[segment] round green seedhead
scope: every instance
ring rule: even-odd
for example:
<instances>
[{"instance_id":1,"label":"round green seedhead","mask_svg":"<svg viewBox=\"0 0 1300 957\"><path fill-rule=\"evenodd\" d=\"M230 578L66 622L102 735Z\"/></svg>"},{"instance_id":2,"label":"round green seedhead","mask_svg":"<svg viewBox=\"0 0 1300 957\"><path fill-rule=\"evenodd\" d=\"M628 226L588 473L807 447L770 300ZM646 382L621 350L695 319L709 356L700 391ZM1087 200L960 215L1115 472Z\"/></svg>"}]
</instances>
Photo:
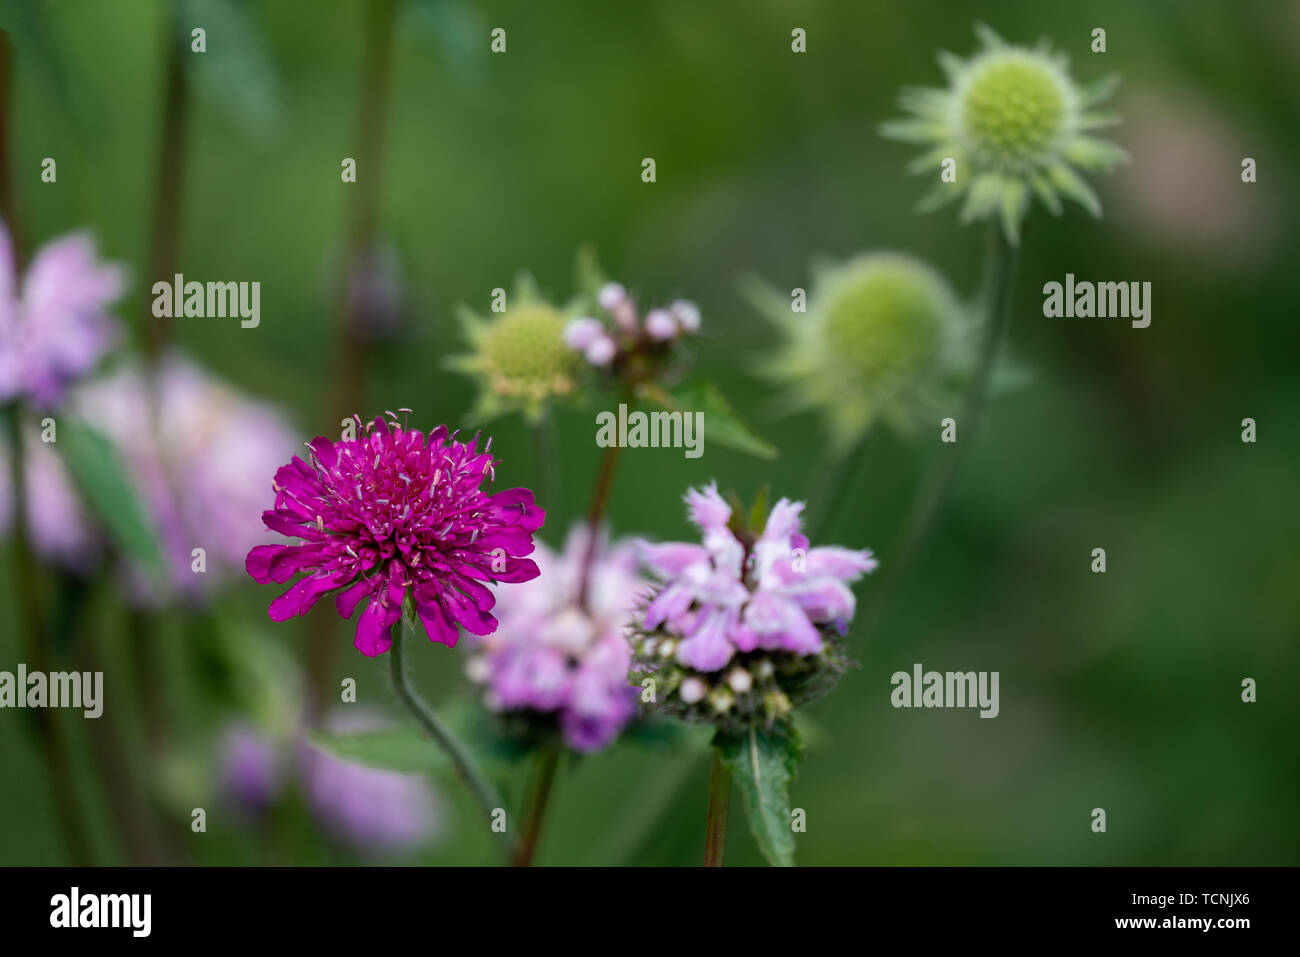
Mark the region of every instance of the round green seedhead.
<instances>
[{"instance_id":1,"label":"round green seedhead","mask_svg":"<svg viewBox=\"0 0 1300 957\"><path fill-rule=\"evenodd\" d=\"M489 325L481 341L480 351L491 391L504 398L531 402L571 392L578 359L564 343L563 333L567 320L559 311L544 304L528 303L507 312L498 320Z\"/></svg>"},{"instance_id":2,"label":"round green seedhead","mask_svg":"<svg viewBox=\"0 0 1300 957\"><path fill-rule=\"evenodd\" d=\"M1091 131L1118 122L1117 116L1093 109L1113 91L1115 83L1109 79L1087 87L1077 86L1068 73L1068 60L1042 43L1032 49L1010 45L982 24L976 27L984 48L968 61L943 52L938 59L950 82L946 88L904 89L899 102L910 117L882 125L883 135L928 147L911 165L911 170L940 180L921 205L929 210L963 198L962 221L997 217L1009 242L1018 243L1021 225L1034 195L1055 214L1066 199L1079 203L1096 216L1101 216L1100 201L1076 170L1106 171L1128 158L1123 149L1091 135Z\"/></svg>"},{"instance_id":3,"label":"round green seedhead","mask_svg":"<svg viewBox=\"0 0 1300 957\"><path fill-rule=\"evenodd\" d=\"M971 154L987 165L1007 169L1027 169L1033 166L1037 158L1052 154L1066 130L1070 92L1068 82L1052 64L1039 56L1021 54L1013 51L985 57L974 65L960 100L960 126Z\"/></svg>"},{"instance_id":4,"label":"round green seedhead","mask_svg":"<svg viewBox=\"0 0 1300 957\"><path fill-rule=\"evenodd\" d=\"M932 418L951 394L954 381L967 363L967 322L964 310L944 277L926 263L906 255L884 252L863 255L844 265L826 268L816 278L806 313L793 313L788 302L771 292L761 297L760 304L785 335L776 357L765 365L766 375L784 387L784 395L791 407L818 409L827 420L833 447L842 450L854 445L877 419L908 432L919 422Z\"/></svg>"},{"instance_id":5,"label":"round green seedhead","mask_svg":"<svg viewBox=\"0 0 1300 957\"><path fill-rule=\"evenodd\" d=\"M462 309L461 320L472 351L449 359L446 365L471 376L479 382L480 393L472 417L480 421L513 411L521 411L532 421L539 417L550 400L571 395L575 390L580 358L564 341L564 331L570 317L539 298L525 281L508 300L509 305L505 312L485 317Z\"/></svg>"}]
</instances>

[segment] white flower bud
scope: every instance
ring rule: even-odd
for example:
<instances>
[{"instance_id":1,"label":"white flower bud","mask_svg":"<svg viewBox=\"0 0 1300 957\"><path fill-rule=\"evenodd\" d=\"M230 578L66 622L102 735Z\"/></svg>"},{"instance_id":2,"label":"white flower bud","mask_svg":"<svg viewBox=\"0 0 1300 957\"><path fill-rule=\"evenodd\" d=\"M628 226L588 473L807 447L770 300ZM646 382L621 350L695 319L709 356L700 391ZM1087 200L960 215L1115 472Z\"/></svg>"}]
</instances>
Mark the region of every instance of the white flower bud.
<instances>
[{"instance_id":1,"label":"white flower bud","mask_svg":"<svg viewBox=\"0 0 1300 957\"><path fill-rule=\"evenodd\" d=\"M617 347L613 339L602 333L588 344L585 350L585 356L592 365L602 366L608 364L613 358L617 351Z\"/></svg>"},{"instance_id":2,"label":"white flower bud","mask_svg":"<svg viewBox=\"0 0 1300 957\"><path fill-rule=\"evenodd\" d=\"M626 290L620 283L612 282L602 287L598 294L598 301L602 308L611 313L628 298Z\"/></svg>"},{"instance_id":3,"label":"white flower bud","mask_svg":"<svg viewBox=\"0 0 1300 957\"><path fill-rule=\"evenodd\" d=\"M576 318L568 323L564 331L564 341L572 350L584 351L599 336L603 334L604 326L599 320L590 317Z\"/></svg>"},{"instance_id":4,"label":"white flower bud","mask_svg":"<svg viewBox=\"0 0 1300 957\"><path fill-rule=\"evenodd\" d=\"M728 685L738 694L745 694L752 688L752 679L750 674L742 668L737 667L732 669L728 676Z\"/></svg>"},{"instance_id":5,"label":"white flower bud","mask_svg":"<svg viewBox=\"0 0 1300 957\"><path fill-rule=\"evenodd\" d=\"M678 325L672 314L663 309L654 309L646 315L645 328L650 338L656 341L664 341L672 338L677 335Z\"/></svg>"},{"instance_id":6,"label":"white flower bud","mask_svg":"<svg viewBox=\"0 0 1300 957\"><path fill-rule=\"evenodd\" d=\"M679 689L679 697L687 704L694 704L703 699L707 690L705 683L698 678L690 677L683 680Z\"/></svg>"},{"instance_id":7,"label":"white flower bud","mask_svg":"<svg viewBox=\"0 0 1300 957\"><path fill-rule=\"evenodd\" d=\"M690 333L698 332L701 324L701 316L698 308L694 303L684 300L678 300L672 304L671 309L681 328Z\"/></svg>"}]
</instances>

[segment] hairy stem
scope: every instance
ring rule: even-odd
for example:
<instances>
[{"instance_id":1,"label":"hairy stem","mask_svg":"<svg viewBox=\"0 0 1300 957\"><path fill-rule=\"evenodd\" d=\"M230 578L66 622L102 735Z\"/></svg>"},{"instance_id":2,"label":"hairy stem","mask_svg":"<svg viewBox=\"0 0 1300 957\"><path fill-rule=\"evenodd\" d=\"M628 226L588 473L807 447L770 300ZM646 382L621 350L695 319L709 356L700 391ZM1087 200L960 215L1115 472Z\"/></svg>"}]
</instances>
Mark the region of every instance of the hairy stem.
<instances>
[{"instance_id":1,"label":"hairy stem","mask_svg":"<svg viewBox=\"0 0 1300 957\"><path fill-rule=\"evenodd\" d=\"M389 652L391 679L398 698L423 729L427 731L451 762L457 774L470 789L490 825L494 823L498 810L505 806L495 788L483 773L465 747L421 697L410 682L405 665L404 647L406 639L422 631L412 613L404 613L399 626L394 629L392 646Z\"/></svg>"},{"instance_id":2,"label":"hairy stem","mask_svg":"<svg viewBox=\"0 0 1300 957\"><path fill-rule=\"evenodd\" d=\"M720 749L714 747L713 752L709 796L704 864L708 867L723 867L731 787L730 772L723 762Z\"/></svg>"}]
</instances>

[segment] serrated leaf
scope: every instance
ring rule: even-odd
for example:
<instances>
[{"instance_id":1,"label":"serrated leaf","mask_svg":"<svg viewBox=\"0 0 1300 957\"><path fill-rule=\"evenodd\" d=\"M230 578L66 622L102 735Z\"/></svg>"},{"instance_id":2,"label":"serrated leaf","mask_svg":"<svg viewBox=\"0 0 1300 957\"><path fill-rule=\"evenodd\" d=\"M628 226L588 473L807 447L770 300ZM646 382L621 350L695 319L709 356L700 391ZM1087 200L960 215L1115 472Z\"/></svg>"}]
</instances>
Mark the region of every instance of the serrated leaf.
<instances>
[{"instance_id":1,"label":"serrated leaf","mask_svg":"<svg viewBox=\"0 0 1300 957\"><path fill-rule=\"evenodd\" d=\"M133 481L116 448L108 438L81 422L66 419L60 424L55 445L83 501L93 513L116 548L126 557L146 570L160 575L163 570L163 559L151 518L135 489Z\"/></svg>"},{"instance_id":2,"label":"serrated leaf","mask_svg":"<svg viewBox=\"0 0 1300 957\"><path fill-rule=\"evenodd\" d=\"M713 741L740 791L752 832L765 858L774 866L793 866L795 845L788 790L796 771L800 747L798 735L791 725L780 723L771 728L753 727L743 732L718 732Z\"/></svg>"},{"instance_id":3,"label":"serrated leaf","mask_svg":"<svg viewBox=\"0 0 1300 957\"><path fill-rule=\"evenodd\" d=\"M725 447L766 459L777 458L777 449L757 436L732 408L720 391L710 383L700 383L679 388L670 392L657 388L644 390L645 398L672 412L703 413L703 437L705 442L714 442Z\"/></svg>"}]
</instances>

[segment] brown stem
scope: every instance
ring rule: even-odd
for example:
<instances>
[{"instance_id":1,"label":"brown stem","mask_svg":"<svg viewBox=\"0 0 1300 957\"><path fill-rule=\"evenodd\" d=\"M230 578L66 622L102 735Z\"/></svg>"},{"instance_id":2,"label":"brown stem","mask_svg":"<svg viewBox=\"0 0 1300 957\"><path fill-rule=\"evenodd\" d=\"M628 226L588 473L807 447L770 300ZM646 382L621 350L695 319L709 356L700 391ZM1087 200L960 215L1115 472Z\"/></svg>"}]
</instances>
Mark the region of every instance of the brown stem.
<instances>
[{"instance_id":1,"label":"brown stem","mask_svg":"<svg viewBox=\"0 0 1300 957\"><path fill-rule=\"evenodd\" d=\"M731 784L729 771L723 762L720 750L715 747L713 751L706 832L705 867L719 867L723 866L727 830Z\"/></svg>"},{"instance_id":2,"label":"brown stem","mask_svg":"<svg viewBox=\"0 0 1300 957\"><path fill-rule=\"evenodd\" d=\"M618 444L612 444L606 448L598 476L587 518L590 533L581 568L578 603L582 608L586 606L591 573L597 547L598 531L606 507L614 473L621 449Z\"/></svg>"},{"instance_id":3,"label":"brown stem","mask_svg":"<svg viewBox=\"0 0 1300 957\"><path fill-rule=\"evenodd\" d=\"M366 317L360 314L363 299L352 294L352 282L371 254L377 222L381 179L381 163L395 12L395 0L376 0L366 6L369 12L356 145L356 181L348 187L352 189L351 218L339 289L340 303L329 430L338 429L343 419L364 411L362 407L369 345L363 332ZM330 691L335 655L335 620L311 615L304 617L304 639L306 643L309 716L318 716Z\"/></svg>"},{"instance_id":4,"label":"brown stem","mask_svg":"<svg viewBox=\"0 0 1300 957\"><path fill-rule=\"evenodd\" d=\"M0 215L8 229L15 260L15 271L23 261L20 227L14 194L10 159L12 154L12 112L14 64L14 48L9 31L0 30Z\"/></svg>"},{"instance_id":5,"label":"brown stem","mask_svg":"<svg viewBox=\"0 0 1300 957\"><path fill-rule=\"evenodd\" d=\"M560 748L553 746L546 748L538 753L538 770L526 818L522 839L513 856L512 865L517 866L530 866L534 855L548 803L560 755Z\"/></svg>"},{"instance_id":6,"label":"brown stem","mask_svg":"<svg viewBox=\"0 0 1300 957\"><path fill-rule=\"evenodd\" d=\"M162 122L155 169L156 178L148 276L150 286L159 281L171 283L175 276L179 244L183 193L183 172L187 99L184 54L173 19L169 14L165 30L165 79ZM149 309L145 318L145 347L151 362L159 357L170 339L172 319L157 317Z\"/></svg>"}]
</instances>

